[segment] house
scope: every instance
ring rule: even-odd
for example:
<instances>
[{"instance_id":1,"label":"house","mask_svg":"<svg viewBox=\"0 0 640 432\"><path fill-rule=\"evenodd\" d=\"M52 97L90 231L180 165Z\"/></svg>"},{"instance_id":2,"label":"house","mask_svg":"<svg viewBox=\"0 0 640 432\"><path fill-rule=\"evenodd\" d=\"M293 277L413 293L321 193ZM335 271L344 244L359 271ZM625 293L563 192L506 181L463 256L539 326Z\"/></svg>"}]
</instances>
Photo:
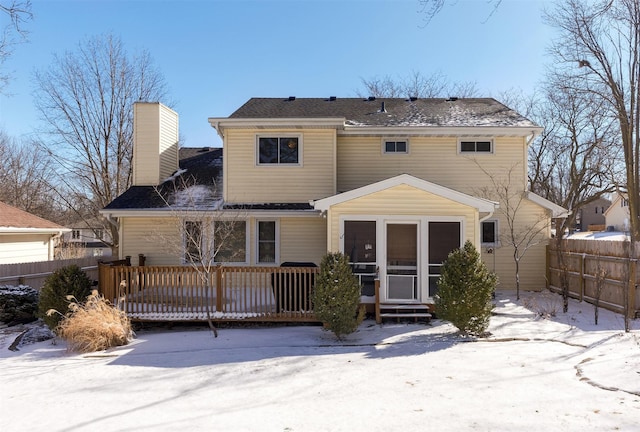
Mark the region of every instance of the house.
<instances>
[{"instance_id":1,"label":"house","mask_svg":"<svg viewBox=\"0 0 640 432\"><path fill-rule=\"evenodd\" d=\"M275 267L284 262L308 262L318 264L326 251L341 251L349 255L355 273L362 282L362 302L374 302L374 279L379 281L380 301L403 303L431 303L437 290L436 282L448 253L471 240L490 269L497 271L502 289L515 288L515 265L506 235L508 221L504 211L518 204L514 231L541 234L520 264L520 289L539 290L545 287L545 243L551 235L550 219L567 215L567 211L527 190L527 148L541 128L494 99L342 98L287 98L252 98L229 116L208 119L223 141L223 148L179 161L177 113L158 103L136 103L134 110L134 185L101 211L104 216L119 221L121 256L145 254L148 265L182 265L190 231L202 229L204 220L234 220L238 240L231 251L224 244L218 256L226 265ZM508 202L501 202L495 184L509 185ZM180 239L181 252L169 253L160 246ZM152 242L151 231L163 233Z\"/></svg>"},{"instance_id":2,"label":"house","mask_svg":"<svg viewBox=\"0 0 640 432\"><path fill-rule=\"evenodd\" d=\"M54 246L62 235L70 230L59 225L4 203L0 202L0 264L21 263L54 260Z\"/></svg>"},{"instance_id":3,"label":"house","mask_svg":"<svg viewBox=\"0 0 640 432\"><path fill-rule=\"evenodd\" d=\"M70 232L65 233L56 249L57 256L68 258L91 257L107 257L111 256L111 248L109 245L111 242L111 237L110 230L105 230L104 226L98 219L92 219L88 220L79 220L74 223L70 224Z\"/></svg>"},{"instance_id":4,"label":"house","mask_svg":"<svg viewBox=\"0 0 640 432\"><path fill-rule=\"evenodd\" d=\"M629 219L629 202L626 194L618 193L609 207L605 212L605 223L607 230L612 231L626 232L629 231L630 222Z\"/></svg>"},{"instance_id":5,"label":"house","mask_svg":"<svg viewBox=\"0 0 640 432\"><path fill-rule=\"evenodd\" d=\"M604 230L606 225L605 212L611 205L611 201L605 198L599 198L585 205L578 210L577 220L579 221L578 228L582 231Z\"/></svg>"}]
</instances>

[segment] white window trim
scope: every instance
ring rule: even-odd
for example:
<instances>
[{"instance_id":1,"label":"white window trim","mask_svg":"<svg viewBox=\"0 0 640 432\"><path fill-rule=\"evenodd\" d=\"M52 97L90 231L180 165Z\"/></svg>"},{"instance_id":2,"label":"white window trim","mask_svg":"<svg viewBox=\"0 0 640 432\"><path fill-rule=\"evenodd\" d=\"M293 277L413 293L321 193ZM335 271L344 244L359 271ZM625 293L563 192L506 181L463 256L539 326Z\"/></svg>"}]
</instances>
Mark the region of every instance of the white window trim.
<instances>
[{"instance_id":1,"label":"white window trim","mask_svg":"<svg viewBox=\"0 0 640 432\"><path fill-rule=\"evenodd\" d=\"M480 225L481 246L484 247L500 247L500 224L498 219L488 219L481 222ZM493 222L495 225L495 231L494 235L496 240L493 242L483 242L482 239L482 224L486 222Z\"/></svg>"},{"instance_id":2,"label":"white window trim","mask_svg":"<svg viewBox=\"0 0 640 432\"><path fill-rule=\"evenodd\" d=\"M457 144L457 150L458 154L467 155L473 154L474 155L491 155L495 154L495 142L494 138L478 137L469 137L467 138L459 138ZM463 152L461 148L463 142L478 142L480 141L486 141L490 142L491 150L488 152L480 152L476 151L470 152Z\"/></svg>"},{"instance_id":3,"label":"white window trim","mask_svg":"<svg viewBox=\"0 0 640 432\"><path fill-rule=\"evenodd\" d=\"M256 265L274 266L278 266L280 261L280 224L278 219L256 219L255 224L255 261ZM261 262L259 259L259 245L260 241L259 236L259 222L275 222L275 255L273 263L269 262Z\"/></svg>"},{"instance_id":4,"label":"white window trim","mask_svg":"<svg viewBox=\"0 0 640 432\"><path fill-rule=\"evenodd\" d=\"M382 155L387 155L404 156L410 154L410 142L408 138L404 138L396 137L398 138L391 137L381 138L381 151ZM386 152L386 142L406 142L406 152Z\"/></svg>"},{"instance_id":5,"label":"white window trim","mask_svg":"<svg viewBox=\"0 0 640 432\"><path fill-rule=\"evenodd\" d=\"M303 167L303 134L287 133L274 133L272 134L266 133L256 134L255 139L255 167ZM284 163L260 163L260 151L259 153L260 138L298 138L298 163L290 163L292 164Z\"/></svg>"}]
</instances>

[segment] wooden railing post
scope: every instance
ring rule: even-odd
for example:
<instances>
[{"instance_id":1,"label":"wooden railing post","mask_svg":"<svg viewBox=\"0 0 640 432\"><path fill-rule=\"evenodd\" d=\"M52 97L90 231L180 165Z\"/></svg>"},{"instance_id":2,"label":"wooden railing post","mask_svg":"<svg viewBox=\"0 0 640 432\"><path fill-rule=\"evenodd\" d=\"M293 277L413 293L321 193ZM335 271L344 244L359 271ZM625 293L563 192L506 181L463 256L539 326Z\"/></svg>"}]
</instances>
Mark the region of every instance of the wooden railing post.
<instances>
[{"instance_id":1,"label":"wooden railing post","mask_svg":"<svg viewBox=\"0 0 640 432\"><path fill-rule=\"evenodd\" d=\"M223 306L224 302L223 301L223 271L224 271L222 266L217 266L216 269L216 312L223 312Z\"/></svg>"},{"instance_id":2,"label":"wooden railing post","mask_svg":"<svg viewBox=\"0 0 640 432\"><path fill-rule=\"evenodd\" d=\"M380 313L380 281L377 277L374 281L375 293L375 316L376 322L377 324L381 324L382 320Z\"/></svg>"},{"instance_id":3,"label":"wooden railing post","mask_svg":"<svg viewBox=\"0 0 640 432\"><path fill-rule=\"evenodd\" d=\"M580 257L580 269L579 290L579 294L580 302L583 302L584 298L585 284L585 265L586 255L584 252Z\"/></svg>"},{"instance_id":4,"label":"wooden railing post","mask_svg":"<svg viewBox=\"0 0 640 432\"><path fill-rule=\"evenodd\" d=\"M551 266L551 245L547 244L545 249L546 253L546 272L545 276L546 280L546 289L549 290L550 288Z\"/></svg>"},{"instance_id":5,"label":"wooden railing post","mask_svg":"<svg viewBox=\"0 0 640 432\"><path fill-rule=\"evenodd\" d=\"M634 259L629 259L629 274L627 302L625 306L625 313L629 321L635 318L635 302L636 280L636 274L637 264L638 260Z\"/></svg>"}]
</instances>

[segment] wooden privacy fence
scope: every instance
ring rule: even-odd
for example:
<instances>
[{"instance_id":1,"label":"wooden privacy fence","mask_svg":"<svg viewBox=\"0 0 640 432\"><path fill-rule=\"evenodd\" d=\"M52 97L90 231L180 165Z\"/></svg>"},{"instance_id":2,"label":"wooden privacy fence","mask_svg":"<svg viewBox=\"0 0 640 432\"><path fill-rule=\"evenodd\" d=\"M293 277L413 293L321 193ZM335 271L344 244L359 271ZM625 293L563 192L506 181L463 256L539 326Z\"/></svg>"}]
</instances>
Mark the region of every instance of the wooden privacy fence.
<instances>
[{"instance_id":1,"label":"wooden privacy fence","mask_svg":"<svg viewBox=\"0 0 640 432\"><path fill-rule=\"evenodd\" d=\"M42 287L44 280L56 270L63 267L74 264L78 266L86 272L89 278L96 280L98 279L98 270L96 257L87 257L85 258L47 261L37 262L0 265L0 285L27 285L38 290Z\"/></svg>"},{"instance_id":2,"label":"wooden privacy fence","mask_svg":"<svg viewBox=\"0 0 640 432\"><path fill-rule=\"evenodd\" d=\"M566 279L569 295L574 298L591 303L597 302L602 307L619 313L626 314L631 318L637 317L640 311L640 293L638 288L640 272L638 267L640 252L640 243L635 243L635 255L631 257L631 243L623 241L578 240L567 239L562 241L559 253L557 242L553 239L547 247L547 283L550 290L557 293L562 293L563 279Z\"/></svg>"},{"instance_id":3,"label":"wooden privacy fence","mask_svg":"<svg viewBox=\"0 0 640 432\"><path fill-rule=\"evenodd\" d=\"M135 266L100 264L99 288L106 298L124 308L131 319L141 321L204 321L209 316L216 321L235 321L239 320L260 321L317 322L312 308L311 295L318 268L312 267L254 267L216 266L208 275L202 268L198 269L190 266Z\"/></svg>"}]
</instances>

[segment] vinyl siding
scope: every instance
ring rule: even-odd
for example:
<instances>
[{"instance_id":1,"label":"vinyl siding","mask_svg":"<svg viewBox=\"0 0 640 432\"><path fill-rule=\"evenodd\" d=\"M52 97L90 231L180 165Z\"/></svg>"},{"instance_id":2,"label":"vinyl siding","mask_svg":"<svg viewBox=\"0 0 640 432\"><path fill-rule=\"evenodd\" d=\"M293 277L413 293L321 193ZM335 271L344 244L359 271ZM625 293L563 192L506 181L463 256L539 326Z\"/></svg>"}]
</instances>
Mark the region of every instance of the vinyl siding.
<instances>
[{"instance_id":1,"label":"vinyl siding","mask_svg":"<svg viewBox=\"0 0 640 432\"><path fill-rule=\"evenodd\" d=\"M138 255L143 253L146 257L146 265L182 265L182 242L180 228L176 219L172 218L142 218L126 217L121 219L121 236L120 257L131 256L133 265L138 264Z\"/></svg>"},{"instance_id":2,"label":"vinyl siding","mask_svg":"<svg viewBox=\"0 0 640 432\"><path fill-rule=\"evenodd\" d=\"M316 218L285 218L280 220L280 262L290 261L307 262L314 262L318 267L323 256L327 252L326 239L326 220L319 216Z\"/></svg>"},{"instance_id":3,"label":"vinyl siding","mask_svg":"<svg viewBox=\"0 0 640 432\"><path fill-rule=\"evenodd\" d=\"M487 173L503 173L515 166L513 178L524 189L526 182L525 145L525 139L521 137L495 137L494 142L494 152L490 154L458 154L458 137L415 137L405 138L409 143L409 154L384 154L382 150L382 137L339 137L337 145L338 160L337 169L337 186L339 193L350 190L404 173L472 195L477 195L481 188L490 186L491 180Z\"/></svg>"},{"instance_id":4,"label":"vinyl siding","mask_svg":"<svg viewBox=\"0 0 640 432\"><path fill-rule=\"evenodd\" d=\"M335 158L334 154L335 130L308 130L291 129L265 130L231 129L226 131L224 146L224 193L226 201L240 203L263 203L268 202L291 203L307 202L311 199L323 198L335 194ZM258 135L269 136L298 135L301 139L301 165L297 166L257 166L256 161L256 143Z\"/></svg>"},{"instance_id":5,"label":"vinyl siding","mask_svg":"<svg viewBox=\"0 0 640 432\"><path fill-rule=\"evenodd\" d=\"M49 244L51 236L47 234L45 235L30 234L26 235L0 235L0 264L21 263L30 262L47 261L50 259L49 252Z\"/></svg>"},{"instance_id":6,"label":"vinyl siding","mask_svg":"<svg viewBox=\"0 0 640 432\"><path fill-rule=\"evenodd\" d=\"M157 185L161 180L170 176L178 168L178 115L166 106L158 103L135 103L134 108L134 176L133 181L135 185Z\"/></svg>"}]
</instances>

